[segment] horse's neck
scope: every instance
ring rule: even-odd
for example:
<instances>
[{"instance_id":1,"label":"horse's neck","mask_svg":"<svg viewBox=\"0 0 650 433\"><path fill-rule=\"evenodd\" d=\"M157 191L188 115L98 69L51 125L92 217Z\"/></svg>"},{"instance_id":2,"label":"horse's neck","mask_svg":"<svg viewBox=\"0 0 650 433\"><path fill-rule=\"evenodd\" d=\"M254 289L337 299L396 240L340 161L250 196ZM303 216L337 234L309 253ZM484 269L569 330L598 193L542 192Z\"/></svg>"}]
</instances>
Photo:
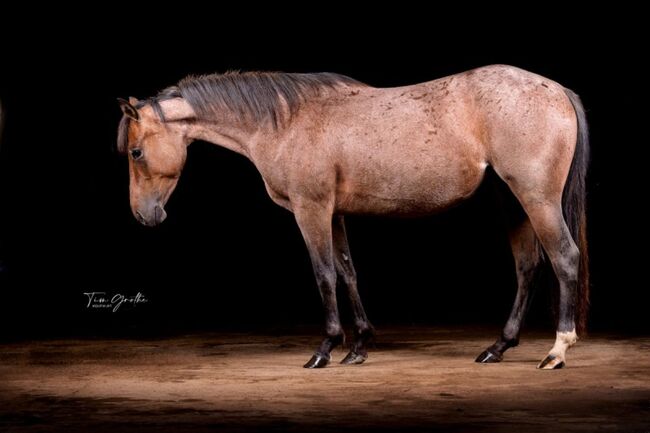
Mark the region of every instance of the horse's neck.
<instances>
[{"instance_id":1,"label":"horse's neck","mask_svg":"<svg viewBox=\"0 0 650 433\"><path fill-rule=\"evenodd\" d=\"M228 149L250 158L251 148L256 142L255 137L260 132L239 123L237 114L231 113L223 113L223 118L206 121L197 119L196 114L190 105L183 98L174 98L160 102L166 121L175 128L190 142L197 140L203 140Z\"/></svg>"},{"instance_id":2,"label":"horse's neck","mask_svg":"<svg viewBox=\"0 0 650 433\"><path fill-rule=\"evenodd\" d=\"M191 141L198 140L206 141L214 144L223 147L250 158L251 147L255 144L256 140L254 138L256 133L242 127L235 125L232 126L222 123L197 121L193 121L188 123L186 135Z\"/></svg>"}]
</instances>

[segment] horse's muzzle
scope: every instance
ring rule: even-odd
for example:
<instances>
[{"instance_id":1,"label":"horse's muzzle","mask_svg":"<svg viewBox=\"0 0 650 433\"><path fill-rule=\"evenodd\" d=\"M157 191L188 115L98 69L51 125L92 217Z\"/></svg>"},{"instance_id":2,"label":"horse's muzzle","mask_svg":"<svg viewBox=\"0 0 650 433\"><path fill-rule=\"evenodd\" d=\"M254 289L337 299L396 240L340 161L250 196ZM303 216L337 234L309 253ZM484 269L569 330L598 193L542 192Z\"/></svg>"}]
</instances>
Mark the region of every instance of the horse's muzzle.
<instances>
[{"instance_id":1,"label":"horse's muzzle","mask_svg":"<svg viewBox=\"0 0 650 433\"><path fill-rule=\"evenodd\" d=\"M166 218L167 214L163 207L156 203L152 206L145 208L141 208L135 211L134 214L135 218L143 225L152 227L157 225L163 222Z\"/></svg>"}]
</instances>

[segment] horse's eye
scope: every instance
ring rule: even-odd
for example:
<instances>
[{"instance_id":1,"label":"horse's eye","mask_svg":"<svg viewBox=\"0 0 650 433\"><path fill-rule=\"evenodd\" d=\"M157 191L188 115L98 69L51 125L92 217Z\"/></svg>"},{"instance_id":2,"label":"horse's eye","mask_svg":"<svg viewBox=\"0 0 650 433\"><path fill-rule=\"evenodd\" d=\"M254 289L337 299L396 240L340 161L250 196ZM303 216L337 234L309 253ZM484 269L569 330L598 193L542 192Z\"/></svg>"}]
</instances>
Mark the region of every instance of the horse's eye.
<instances>
[{"instance_id":1,"label":"horse's eye","mask_svg":"<svg viewBox=\"0 0 650 433\"><path fill-rule=\"evenodd\" d=\"M137 160L141 158L143 154L142 150L138 148L137 148L130 150L131 158L132 156L133 160Z\"/></svg>"}]
</instances>

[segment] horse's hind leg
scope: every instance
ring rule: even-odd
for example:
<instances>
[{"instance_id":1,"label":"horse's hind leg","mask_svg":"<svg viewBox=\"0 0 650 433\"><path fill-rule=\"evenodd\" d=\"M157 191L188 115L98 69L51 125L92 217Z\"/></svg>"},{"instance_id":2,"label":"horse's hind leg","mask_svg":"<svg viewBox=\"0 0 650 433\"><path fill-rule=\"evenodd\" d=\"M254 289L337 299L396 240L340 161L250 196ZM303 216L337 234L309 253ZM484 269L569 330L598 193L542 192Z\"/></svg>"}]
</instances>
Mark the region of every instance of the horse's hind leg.
<instances>
[{"instance_id":1,"label":"horse's hind leg","mask_svg":"<svg viewBox=\"0 0 650 433\"><path fill-rule=\"evenodd\" d=\"M314 202L294 203L293 210L310 255L314 272L322 300L325 313L325 338L310 360L303 366L307 368L318 368L325 367L329 362L331 358L330 354L333 349L344 342L344 333L341 326L336 297L336 271L334 261L332 231L332 213L331 208L320 203Z\"/></svg>"},{"instance_id":2,"label":"horse's hind leg","mask_svg":"<svg viewBox=\"0 0 650 433\"><path fill-rule=\"evenodd\" d=\"M533 199L529 201L523 201L523 205L531 220L532 225L546 252L552 265L559 284L559 305L558 324L555 344L545 359L537 367L549 370L564 367L567 349L576 343L577 337L575 323L575 309L577 301L577 289L580 253L570 233L562 213L560 199L555 203Z\"/></svg>"},{"instance_id":3,"label":"horse's hind leg","mask_svg":"<svg viewBox=\"0 0 650 433\"><path fill-rule=\"evenodd\" d=\"M497 166L494 170L504 179L521 204L529 219L534 231L549 259L559 284L559 293L558 323L555 344L545 359L539 364L537 368L551 369L562 368L565 364L566 351L577 341L575 322L575 312L577 301L577 290L580 253L571 235L564 218L562 208L562 192L564 184L563 168L568 169L569 162L548 157L537 165L537 169L533 171L527 168L533 164L511 164L505 173L500 173Z\"/></svg>"},{"instance_id":4,"label":"horse's hind leg","mask_svg":"<svg viewBox=\"0 0 650 433\"><path fill-rule=\"evenodd\" d=\"M489 347L476 358L476 362L485 363L500 362L505 351L510 348L518 345L520 330L523 323L532 298L533 281L541 260L541 248L529 219L524 215L510 222L511 226L509 233L509 238L514 258L517 275L518 288L515 300L510 315L501 335L494 344Z\"/></svg>"},{"instance_id":5,"label":"horse's hind leg","mask_svg":"<svg viewBox=\"0 0 650 433\"><path fill-rule=\"evenodd\" d=\"M359 294L357 288L357 279L350 253L343 216L341 215L335 215L332 222L334 250L334 259L339 280L345 287L351 304L352 312L354 316L354 341L348 354L341 362L343 364L362 364L367 358L367 344L373 339L375 334L374 329L367 317Z\"/></svg>"}]
</instances>

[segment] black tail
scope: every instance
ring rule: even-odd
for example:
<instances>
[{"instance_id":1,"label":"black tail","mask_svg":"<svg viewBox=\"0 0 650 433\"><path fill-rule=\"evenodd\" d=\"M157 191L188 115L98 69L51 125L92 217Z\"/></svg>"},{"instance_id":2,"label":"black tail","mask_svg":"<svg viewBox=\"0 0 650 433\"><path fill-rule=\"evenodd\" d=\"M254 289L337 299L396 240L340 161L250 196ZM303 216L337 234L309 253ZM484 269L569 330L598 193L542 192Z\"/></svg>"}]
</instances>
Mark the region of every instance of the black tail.
<instances>
[{"instance_id":1,"label":"black tail","mask_svg":"<svg viewBox=\"0 0 650 433\"><path fill-rule=\"evenodd\" d=\"M585 333L589 303L589 261L586 225L586 175L589 162L589 142L588 127L584 108L578 95L568 89L564 90L574 108L577 119L577 140L574 155L566 183L564 187L562 204L564 216L570 232L580 251L580 256L576 310L576 324L578 333Z\"/></svg>"}]
</instances>

